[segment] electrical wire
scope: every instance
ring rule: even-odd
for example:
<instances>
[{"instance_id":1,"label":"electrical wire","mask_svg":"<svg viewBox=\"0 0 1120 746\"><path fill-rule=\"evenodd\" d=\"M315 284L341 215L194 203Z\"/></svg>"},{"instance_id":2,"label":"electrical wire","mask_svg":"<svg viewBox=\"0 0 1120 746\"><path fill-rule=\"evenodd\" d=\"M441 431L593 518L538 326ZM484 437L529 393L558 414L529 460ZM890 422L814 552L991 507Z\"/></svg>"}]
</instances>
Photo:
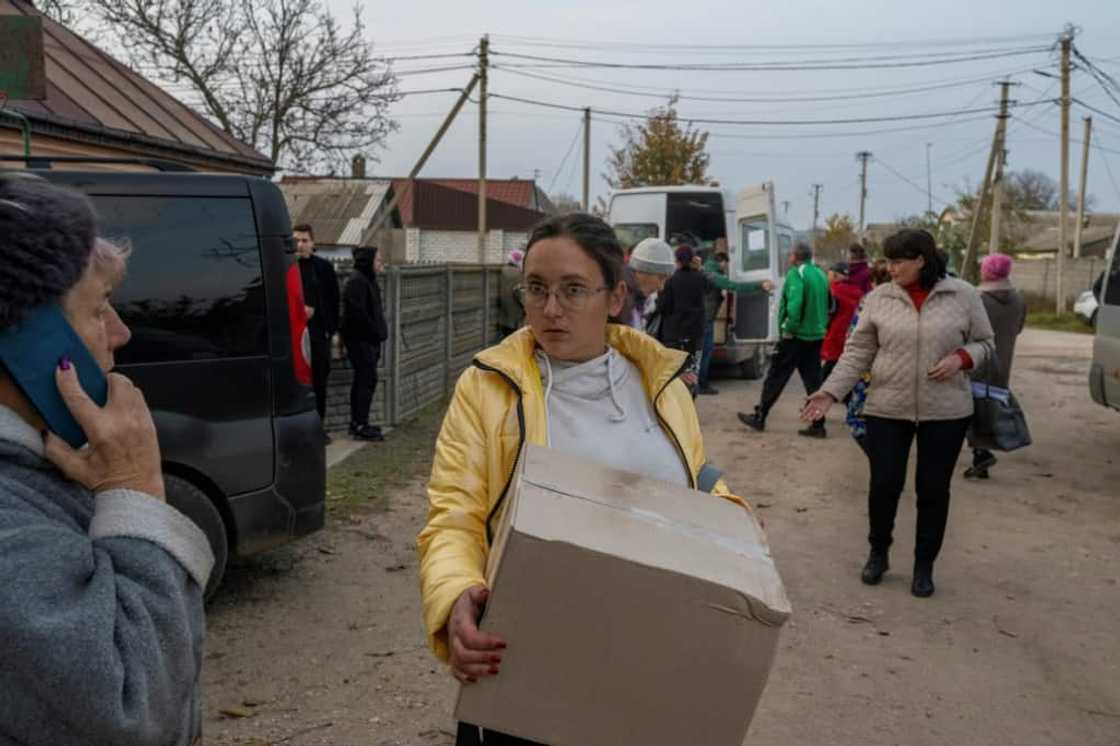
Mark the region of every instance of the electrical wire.
<instances>
[{"instance_id":1,"label":"electrical wire","mask_svg":"<svg viewBox=\"0 0 1120 746\"><path fill-rule=\"evenodd\" d=\"M910 49L922 46L942 47L947 46L968 46L1051 40L1054 34L1041 33L994 37L984 37L969 39L944 39L886 42L880 41L854 42L834 44L820 43L705 45L705 49L723 51L826 49L852 49L869 48L874 49L900 47ZM495 35L494 41L509 41L511 45L536 46L576 49L600 49L604 46L631 52L663 53L667 51L699 51L696 44L683 44L609 41L603 42L560 38L510 35Z\"/></svg>"},{"instance_id":2,"label":"electrical wire","mask_svg":"<svg viewBox=\"0 0 1120 746\"><path fill-rule=\"evenodd\" d=\"M647 64L577 60L490 50L492 55L552 64L561 67L599 68L618 69L702 71L716 72L731 71L764 71L769 72L792 71L868 69L918 67L1013 57L1050 51L1049 47L1029 47L1012 50L1000 50L984 53L942 58L928 54L926 59L912 59L880 57L851 58L836 60L769 63L733 63Z\"/></svg>"},{"instance_id":3,"label":"electrical wire","mask_svg":"<svg viewBox=\"0 0 1120 746\"><path fill-rule=\"evenodd\" d=\"M944 205L952 204L937 195L920 186L894 168L879 157L874 155L872 159L895 176L921 193Z\"/></svg>"},{"instance_id":4,"label":"electrical wire","mask_svg":"<svg viewBox=\"0 0 1120 746\"><path fill-rule=\"evenodd\" d=\"M1120 124L1120 117L1117 117L1102 110L1090 105L1078 98L1071 98L1070 100L1086 109L1106 118L1111 121Z\"/></svg>"},{"instance_id":5,"label":"electrical wire","mask_svg":"<svg viewBox=\"0 0 1120 746\"><path fill-rule=\"evenodd\" d=\"M679 120L694 124L708 124L762 126L800 126L850 124L859 124L945 118L998 111L998 108L986 107L971 109L962 109L944 112L838 119L794 120L754 120L709 118L678 115ZM532 105L570 111L583 111L588 108L554 103L490 92L489 97ZM647 119L648 113L641 114L598 109L592 108L592 112L602 116L629 119ZM1014 107L1024 107L1050 102L1046 101L1018 102Z\"/></svg>"},{"instance_id":6,"label":"electrical wire","mask_svg":"<svg viewBox=\"0 0 1120 746\"><path fill-rule=\"evenodd\" d=\"M812 96L745 97L709 96L687 94L671 89L661 89L657 92L637 90L633 87L629 88L576 81L555 76L535 73L496 64L491 68L514 75L584 89L645 98L665 99L671 96L683 101L698 101L732 103L769 103L842 101L912 95L925 92L950 88L958 88L974 83L988 83L992 78L988 76L963 83L958 81L879 92L866 92L846 95Z\"/></svg>"},{"instance_id":7,"label":"electrical wire","mask_svg":"<svg viewBox=\"0 0 1120 746\"><path fill-rule=\"evenodd\" d=\"M577 128L576 134L573 138L565 154L558 167L554 172L547 193L551 194L555 185L557 178L564 168L576 144L583 129L583 123Z\"/></svg>"}]
</instances>

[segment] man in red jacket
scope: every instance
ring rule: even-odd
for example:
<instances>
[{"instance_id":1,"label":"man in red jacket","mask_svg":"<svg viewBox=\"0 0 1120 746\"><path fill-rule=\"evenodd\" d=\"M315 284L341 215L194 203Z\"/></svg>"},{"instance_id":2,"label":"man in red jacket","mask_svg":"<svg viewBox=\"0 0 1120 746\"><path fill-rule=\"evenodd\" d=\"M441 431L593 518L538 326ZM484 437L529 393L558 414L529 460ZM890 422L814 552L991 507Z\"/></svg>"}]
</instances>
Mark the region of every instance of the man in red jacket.
<instances>
[{"instance_id":1,"label":"man in red jacket","mask_svg":"<svg viewBox=\"0 0 1120 746\"><path fill-rule=\"evenodd\" d=\"M864 291L858 282L851 277L849 265L845 262L837 262L829 269L829 288L832 301L827 332L821 351L822 367L821 381L826 380L836 365L842 355L852 319L864 295ZM825 421L822 419L814 422L799 434L811 437L825 437Z\"/></svg>"}]
</instances>

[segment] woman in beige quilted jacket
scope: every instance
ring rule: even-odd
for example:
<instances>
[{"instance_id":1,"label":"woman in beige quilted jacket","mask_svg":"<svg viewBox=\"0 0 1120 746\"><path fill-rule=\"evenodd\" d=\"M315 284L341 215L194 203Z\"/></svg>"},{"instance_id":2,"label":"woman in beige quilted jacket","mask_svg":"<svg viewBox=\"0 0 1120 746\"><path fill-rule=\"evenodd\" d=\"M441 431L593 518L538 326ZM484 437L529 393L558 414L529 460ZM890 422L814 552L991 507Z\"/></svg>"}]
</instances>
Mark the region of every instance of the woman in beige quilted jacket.
<instances>
[{"instance_id":1,"label":"woman in beige quilted jacket","mask_svg":"<svg viewBox=\"0 0 1120 746\"><path fill-rule=\"evenodd\" d=\"M917 439L917 519L912 594L924 598L934 594L933 566L942 545L948 517L951 480L974 408L966 371L983 363L994 334L978 292L970 284L947 276L945 262L929 232L905 229L889 237L883 244L893 282L878 287L865 298L859 321L835 369L820 390L809 398L801 417L810 422L822 418L836 401L843 399L864 372L871 369L872 379L864 408L871 465L869 496L870 554L861 574L864 584L877 585L889 567L888 556L898 504L905 483L911 443Z\"/></svg>"}]
</instances>

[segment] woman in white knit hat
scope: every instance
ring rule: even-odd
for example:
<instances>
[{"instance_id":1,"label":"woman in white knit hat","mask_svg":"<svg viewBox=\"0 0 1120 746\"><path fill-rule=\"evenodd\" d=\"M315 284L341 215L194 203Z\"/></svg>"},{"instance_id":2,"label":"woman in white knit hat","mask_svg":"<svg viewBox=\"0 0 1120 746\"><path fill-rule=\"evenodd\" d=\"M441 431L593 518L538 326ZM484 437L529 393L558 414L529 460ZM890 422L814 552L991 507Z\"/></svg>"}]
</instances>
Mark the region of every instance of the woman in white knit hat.
<instances>
[{"instance_id":1,"label":"woman in white knit hat","mask_svg":"<svg viewBox=\"0 0 1120 746\"><path fill-rule=\"evenodd\" d=\"M665 242L656 238L646 238L636 245L624 270L624 279L629 290L620 320L629 326L644 330L656 305L656 295L676 269L676 265L672 248Z\"/></svg>"}]
</instances>

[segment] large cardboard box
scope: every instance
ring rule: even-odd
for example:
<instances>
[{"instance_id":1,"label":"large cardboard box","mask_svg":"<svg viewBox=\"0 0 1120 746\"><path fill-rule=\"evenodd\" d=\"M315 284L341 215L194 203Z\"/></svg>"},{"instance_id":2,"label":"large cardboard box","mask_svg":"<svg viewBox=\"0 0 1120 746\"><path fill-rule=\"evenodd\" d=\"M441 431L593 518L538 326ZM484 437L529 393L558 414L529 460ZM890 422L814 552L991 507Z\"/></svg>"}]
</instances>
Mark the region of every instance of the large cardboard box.
<instances>
[{"instance_id":1,"label":"large cardboard box","mask_svg":"<svg viewBox=\"0 0 1120 746\"><path fill-rule=\"evenodd\" d=\"M459 720L554 746L738 746L744 739L774 659L780 627L790 614L789 604L759 524L742 507L717 497L601 466L544 448L527 446L521 457L491 554L487 575L492 594L481 627L505 638L508 644L500 674L461 688L455 715Z\"/></svg>"}]
</instances>

